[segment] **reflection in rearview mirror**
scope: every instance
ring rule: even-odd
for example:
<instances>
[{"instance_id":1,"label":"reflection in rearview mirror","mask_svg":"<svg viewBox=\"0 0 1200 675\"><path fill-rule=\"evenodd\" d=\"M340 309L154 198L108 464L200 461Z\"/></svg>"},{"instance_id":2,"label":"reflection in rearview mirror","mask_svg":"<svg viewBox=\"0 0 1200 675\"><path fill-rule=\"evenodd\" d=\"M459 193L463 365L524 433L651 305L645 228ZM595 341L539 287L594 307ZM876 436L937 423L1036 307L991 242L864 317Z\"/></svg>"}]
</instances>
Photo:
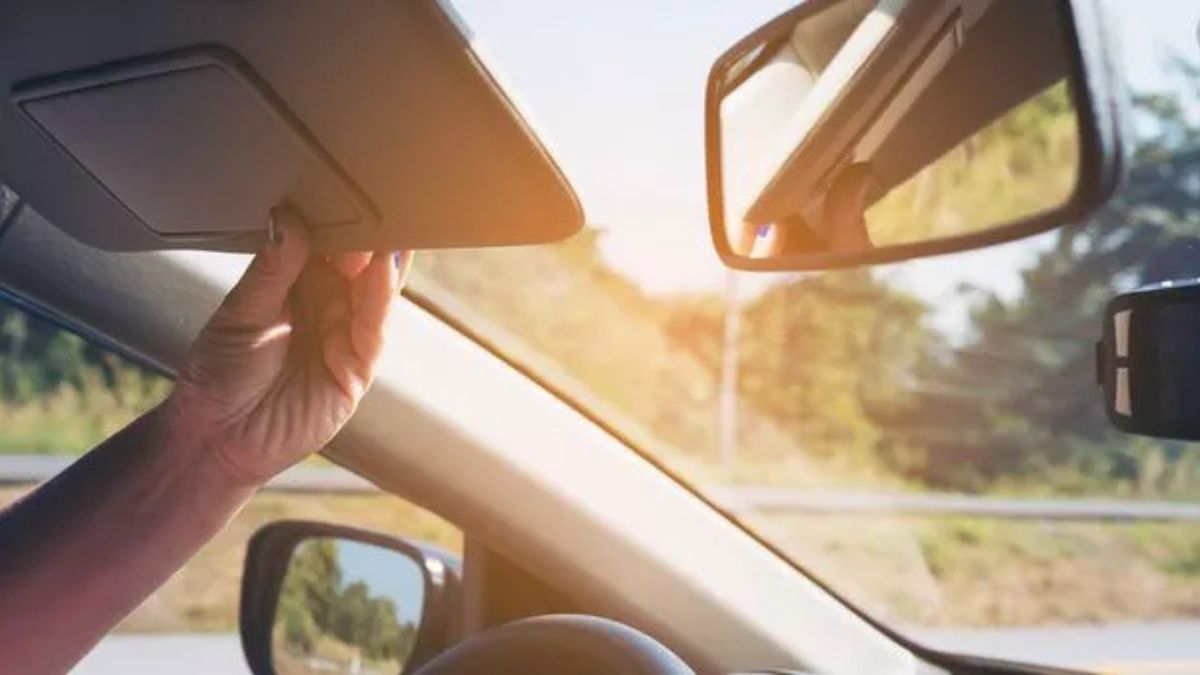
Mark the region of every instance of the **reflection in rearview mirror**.
<instances>
[{"instance_id":1,"label":"reflection in rearview mirror","mask_svg":"<svg viewBox=\"0 0 1200 675\"><path fill-rule=\"evenodd\" d=\"M1057 207L1069 200L1078 174L1079 149L1076 119L1065 81L1060 81L1023 102L966 139L900 185L895 186L864 212L872 243L878 246L902 244L979 232L999 224L1011 222Z\"/></svg>"},{"instance_id":2,"label":"reflection in rearview mirror","mask_svg":"<svg viewBox=\"0 0 1200 675\"><path fill-rule=\"evenodd\" d=\"M356 541L326 537L305 539L294 548L280 592L272 633L272 659L277 675L299 675L341 673L360 675L400 673L412 653L424 603L424 576L416 561L396 551Z\"/></svg>"},{"instance_id":3,"label":"reflection in rearview mirror","mask_svg":"<svg viewBox=\"0 0 1200 675\"><path fill-rule=\"evenodd\" d=\"M1073 51L1064 2L922 2L915 0L842 0L824 4L815 12L800 8L772 23L718 62L710 82L710 170L710 198L714 198L714 235L726 238L717 244L726 255L754 260L787 260L778 269L813 269L834 254L842 265L861 254L878 261L884 251L981 235L1066 208L1074 200L1081 171L1080 117L1072 94Z\"/></svg>"}]
</instances>

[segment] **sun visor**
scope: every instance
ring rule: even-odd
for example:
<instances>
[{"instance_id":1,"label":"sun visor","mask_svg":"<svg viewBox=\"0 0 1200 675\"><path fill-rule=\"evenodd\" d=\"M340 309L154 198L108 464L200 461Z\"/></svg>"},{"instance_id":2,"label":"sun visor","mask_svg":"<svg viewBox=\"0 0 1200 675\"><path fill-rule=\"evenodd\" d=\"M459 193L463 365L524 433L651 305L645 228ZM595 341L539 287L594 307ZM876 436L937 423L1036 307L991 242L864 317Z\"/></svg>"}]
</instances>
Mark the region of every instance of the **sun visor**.
<instances>
[{"instance_id":1,"label":"sun visor","mask_svg":"<svg viewBox=\"0 0 1200 675\"><path fill-rule=\"evenodd\" d=\"M9 109L0 120L0 168L2 179L52 222L87 243L112 250L183 248L250 251L262 243L270 207L287 202L304 217L317 247L323 250L470 247L542 243L577 232L584 218L570 186L521 116L473 54L468 41L435 1L366 0L353 3L296 3L285 0L244 3L200 3L176 1L97 3L51 1L31 4L0 27L0 76L8 82Z\"/></svg>"},{"instance_id":2,"label":"sun visor","mask_svg":"<svg viewBox=\"0 0 1200 675\"><path fill-rule=\"evenodd\" d=\"M50 84L20 87L16 97L21 109L140 222L159 237L200 241L262 230L269 208L285 201L293 205L311 228L318 230L377 227L379 218L352 182L270 95L243 74L233 59L212 50L103 69ZM148 148L152 151L131 152L130 148Z\"/></svg>"}]
</instances>

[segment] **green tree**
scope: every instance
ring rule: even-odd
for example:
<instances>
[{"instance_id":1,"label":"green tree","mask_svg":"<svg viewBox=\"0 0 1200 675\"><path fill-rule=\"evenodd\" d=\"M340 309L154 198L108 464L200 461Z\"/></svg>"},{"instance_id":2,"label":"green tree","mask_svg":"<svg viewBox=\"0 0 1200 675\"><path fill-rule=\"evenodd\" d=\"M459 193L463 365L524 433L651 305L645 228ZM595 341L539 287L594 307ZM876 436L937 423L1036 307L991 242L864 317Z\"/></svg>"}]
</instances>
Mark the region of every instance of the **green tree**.
<instances>
[{"instance_id":1,"label":"green tree","mask_svg":"<svg viewBox=\"0 0 1200 675\"><path fill-rule=\"evenodd\" d=\"M294 653L308 655L316 652L323 636L357 649L361 657L378 660L404 660L411 651L415 637L415 626L410 624L400 625L394 599L372 595L368 582L360 579L345 584L339 559L336 540L328 538L314 538L300 544L293 554L281 588L275 623L287 648Z\"/></svg>"},{"instance_id":2,"label":"green tree","mask_svg":"<svg viewBox=\"0 0 1200 675\"><path fill-rule=\"evenodd\" d=\"M337 619L342 572L338 560L335 540L327 538L315 538L303 542L295 549L281 588L275 623L283 626L285 644L294 651L305 654L311 653L321 632L327 632Z\"/></svg>"},{"instance_id":3,"label":"green tree","mask_svg":"<svg viewBox=\"0 0 1200 675\"><path fill-rule=\"evenodd\" d=\"M936 337L923 323L927 308L915 298L880 280L869 270L859 269L804 277L767 291L744 308L740 358L740 394L758 409L794 431L810 451L828 455L858 455L857 460L871 462L870 451L877 439L877 430L864 413L860 391L873 391L905 376L916 367L921 354Z\"/></svg>"},{"instance_id":4,"label":"green tree","mask_svg":"<svg viewBox=\"0 0 1200 675\"><path fill-rule=\"evenodd\" d=\"M1021 293L1011 301L978 289L963 289L974 297L969 340L945 354L925 376L939 387L893 398L884 405L869 406L876 422L889 430L890 444L881 448L881 455L898 470L927 484L957 489L977 490L1034 483L1054 485L1058 490L1085 491L1122 485L1131 491L1198 491L1200 485L1180 443L1136 442L1112 429L1104 416L1094 378L1093 344L1099 334L1102 308L1113 293L1138 284L1196 275L1200 270L1200 228L1196 183L1200 166L1199 137L1177 96L1148 95L1137 97L1139 127L1145 130L1136 151L1137 163L1124 188L1108 206L1084 224L1058 230L1052 243L1021 274ZM1180 70L1192 83L1200 82L1200 73L1191 68Z\"/></svg>"},{"instance_id":5,"label":"green tree","mask_svg":"<svg viewBox=\"0 0 1200 675\"><path fill-rule=\"evenodd\" d=\"M406 645L404 641L405 633L397 618L397 607L391 598L374 597L368 601L357 644L362 645L366 654L371 658L382 660L406 660L411 649L411 642ZM407 623L411 635L413 627Z\"/></svg>"}]
</instances>

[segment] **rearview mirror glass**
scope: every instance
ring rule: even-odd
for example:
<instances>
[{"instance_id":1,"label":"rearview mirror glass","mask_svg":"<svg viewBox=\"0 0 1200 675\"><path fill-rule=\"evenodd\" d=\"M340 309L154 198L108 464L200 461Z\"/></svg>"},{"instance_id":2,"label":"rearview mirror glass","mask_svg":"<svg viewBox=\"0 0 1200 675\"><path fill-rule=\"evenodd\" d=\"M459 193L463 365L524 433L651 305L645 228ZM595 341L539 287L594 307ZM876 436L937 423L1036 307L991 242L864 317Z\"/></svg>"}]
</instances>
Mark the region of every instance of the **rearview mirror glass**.
<instances>
[{"instance_id":1,"label":"rearview mirror glass","mask_svg":"<svg viewBox=\"0 0 1200 675\"><path fill-rule=\"evenodd\" d=\"M715 244L728 265L746 269L813 269L894 260L976 247L1031 234L1079 217L1112 193L1119 159L1102 121L1094 116L1096 90L1088 88L1104 76L1090 73L1079 49L1078 2L964 2L930 3L913 0L811 1L764 26L719 59L710 76L707 109L710 213Z\"/></svg>"},{"instance_id":2,"label":"rearview mirror glass","mask_svg":"<svg viewBox=\"0 0 1200 675\"><path fill-rule=\"evenodd\" d=\"M402 553L366 543L330 537L315 537L301 541L293 551L279 595L272 632L273 664L278 675L302 675L322 673L401 673L413 650L424 603L424 575L417 562Z\"/></svg>"}]
</instances>

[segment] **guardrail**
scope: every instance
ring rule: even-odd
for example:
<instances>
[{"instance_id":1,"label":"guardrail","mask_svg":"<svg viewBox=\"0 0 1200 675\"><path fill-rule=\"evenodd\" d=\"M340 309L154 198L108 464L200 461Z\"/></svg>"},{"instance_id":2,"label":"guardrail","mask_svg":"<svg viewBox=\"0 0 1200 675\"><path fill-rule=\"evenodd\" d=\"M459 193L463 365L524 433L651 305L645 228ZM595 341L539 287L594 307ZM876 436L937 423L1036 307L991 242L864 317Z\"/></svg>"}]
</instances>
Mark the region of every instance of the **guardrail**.
<instances>
[{"instance_id":1,"label":"guardrail","mask_svg":"<svg viewBox=\"0 0 1200 675\"><path fill-rule=\"evenodd\" d=\"M940 493L885 493L806 491L784 488L747 486L743 487L717 487L707 491L713 499L734 513L788 513L877 516L884 515L935 516L961 516L1004 519L1099 521L1129 522L1144 521L1200 521L1200 503L1083 498L1037 498L1003 497Z\"/></svg>"},{"instance_id":2,"label":"guardrail","mask_svg":"<svg viewBox=\"0 0 1200 675\"><path fill-rule=\"evenodd\" d=\"M337 466L299 465L286 470L271 481L266 488L274 491L328 493L356 493L373 492L379 490L374 484L358 475ZM72 463L75 458L61 455L0 455L0 485L15 486L37 484L53 477Z\"/></svg>"},{"instance_id":3,"label":"guardrail","mask_svg":"<svg viewBox=\"0 0 1200 675\"><path fill-rule=\"evenodd\" d=\"M959 516L1004 519L1134 522L1139 521L1200 521L1200 503L1083 498L1078 499L1001 497L940 493L885 493L842 491L810 491L779 487L753 486L713 486L704 492L734 514L760 513L771 514L785 513L866 516ZM306 493L371 493L379 489L369 481L338 466L300 465L283 472L268 484L267 490ZM0 485L32 485L53 477L73 461L71 457L48 455L2 455L0 459Z\"/></svg>"}]
</instances>

